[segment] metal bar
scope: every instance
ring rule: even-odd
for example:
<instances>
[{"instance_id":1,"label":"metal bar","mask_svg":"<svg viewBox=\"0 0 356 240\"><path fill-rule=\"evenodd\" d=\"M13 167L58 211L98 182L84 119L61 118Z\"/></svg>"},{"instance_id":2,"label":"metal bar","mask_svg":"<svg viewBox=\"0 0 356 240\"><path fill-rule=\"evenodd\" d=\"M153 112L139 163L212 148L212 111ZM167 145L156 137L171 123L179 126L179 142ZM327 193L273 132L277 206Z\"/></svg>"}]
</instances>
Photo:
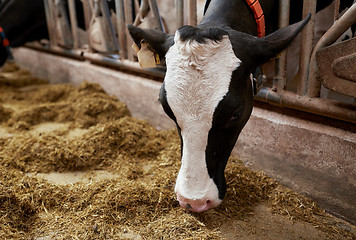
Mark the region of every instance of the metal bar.
<instances>
[{"instance_id":1,"label":"metal bar","mask_svg":"<svg viewBox=\"0 0 356 240\"><path fill-rule=\"evenodd\" d=\"M78 60L83 61L87 60L99 65L104 65L116 69L124 71L128 71L137 74L143 75L148 78L154 79L161 82L163 81L165 74L165 70L163 67L153 68L141 68L138 62L134 62L129 60L121 60L103 56L98 53L84 52L77 50L69 50L56 46L52 48L47 48L35 43L27 43L23 46L25 47L39 51L60 56Z\"/></svg>"},{"instance_id":2,"label":"metal bar","mask_svg":"<svg viewBox=\"0 0 356 240\"><path fill-rule=\"evenodd\" d=\"M133 23L133 25L137 26L142 23L143 18L146 17L146 16L149 11L149 5L148 0L142 0L140 5L139 8L138 12L136 14L135 19Z\"/></svg>"},{"instance_id":3,"label":"metal bar","mask_svg":"<svg viewBox=\"0 0 356 240\"><path fill-rule=\"evenodd\" d=\"M76 49L80 47L78 35L78 25L77 23L75 2L74 1L76 0L69 0L68 2L70 18L71 27L73 39L73 48Z\"/></svg>"},{"instance_id":4,"label":"metal bar","mask_svg":"<svg viewBox=\"0 0 356 240\"><path fill-rule=\"evenodd\" d=\"M124 0L124 7L125 23L128 24L132 24L133 22L133 7L132 0ZM132 48L133 40L129 37L127 37L126 42L128 58L129 60L134 61L133 49ZM126 30L126 36L130 36L129 33L128 29L126 27L125 32Z\"/></svg>"},{"instance_id":5,"label":"metal bar","mask_svg":"<svg viewBox=\"0 0 356 240\"><path fill-rule=\"evenodd\" d=\"M91 15L92 17L90 6L88 1L90 0L82 0L83 10L84 15L85 29L83 30L88 30L90 23Z\"/></svg>"},{"instance_id":6,"label":"metal bar","mask_svg":"<svg viewBox=\"0 0 356 240\"><path fill-rule=\"evenodd\" d=\"M84 58L96 64L106 66L120 70L128 71L136 74L141 74L159 81L163 81L165 74L165 73L164 69L154 68L141 68L139 64L140 63L129 61L131 60L120 60L102 56L102 55L95 53L84 53Z\"/></svg>"},{"instance_id":7,"label":"metal bar","mask_svg":"<svg viewBox=\"0 0 356 240\"><path fill-rule=\"evenodd\" d=\"M150 10L153 14L153 15L157 21L161 31L165 32L164 25L163 27L163 22L159 12L158 6L156 0L149 0L149 4Z\"/></svg>"},{"instance_id":8,"label":"metal bar","mask_svg":"<svg viewBox=\"0 0 356 240\"><path fill-rule=\"evenodd\" d=\"M314 98L310 98L306 96L300 96L294 93L289 91L285 91L281 94L278 94L269 88L262 88L259 92L255 97L255 99L261 101L266 102L271 104L294 109L336 119L353 123L356 123L356 110L355 106L351 104L341 103L337 101L328 99Z\"/></svg>"},{"instance_id":9,"label":"metal bar","mask_svg":"<svg viewBox=\"0 0 356 240\"><path fill-rule=\"evenodd\" d=\"M42 0L44 1L44 5L46 18L47 25L49 36L49 42L51 47L55 46L56 44L55 34L54 30L54 28L55 30L53 21L54 19L54 15L53 17L51 6L52 8L52 4L50 2L53 0Z\"/></svg>"},{"instance_id":10,"label":"metal bar","mask_svg":"<svg viewBox=\"0 0 356 240\"><path fill-rule=\"evenodd\" d=\"M101 0L99 1L101 12L107 23L109 27L110 38L105 40L110 43L115 47L116 51L119 49L119 44L117 39L116 34L111 18L111 16L107 1Z\"/></svg>"},{"instance_id":11,"label":"metal bar","mask_svg":"<svg viewBox=\"0 0 356 240\"><path fill-rule=\"evenodd\" d=\"M309 62L313 47L314 29L315 22L316 4L316 0L304 0L303 7L303 19L310 13L312 14L309 22L306 26L302 31L301 36L300 60L299 69L299 77L297 89L297 93L300 95L305 95L307 91L308 80Z\"/></svg>"},{"instance_id":12,"label":"metal bar","mask_svg":"<svg viewBox=\"0 0 356 240\"><path fill-rule=\"evenodd\" d=\"M125 32L126 30L124 15L124 7L123 0L115 0L116 13L117 23L117 30L119 43L120 47L119 52L121 60L122 59L127 59L128 57L127 51L126 36Z\"/></svg>"},{"instance_id":13,"label":"metal bar","mask_svg":"<svg viewBox=\"0 0 356 240\"><path fill-rule=\"evenodd\" d=\"M335 2L334 6L335 4L334 11L334 22L338 19L340 6L340 0L334 0Z\"/></svg>"},{"instance_id":14,"label":"metal bar","mask_svg":"<svg viewBox=\"0 0 356 240\"><path fill-rule=\"evenodd\" d=\"M64 0L55 0L54 7L55 11L53 12L55 13L57 36L57 44L69 49L74 47L73 46L73 39L71 27L70 22Z\"/></svg>"},{"instance_id":15,"label":"metal bar","mask_svg":"<svg viewBox=\"0 0 356 240\"><path fill-rule=\"evenodd\" d=\"M188 0L188 25L195 26L197 25L197 5L196 0Z\"/></svg>"},{"instance_id":16,"label":"metal bar","mask_svg":"<svg viewBox=\"0 0 356 240\"><path fill-rule=\"evenodd\" d=\"M31 43L27 43L23 46L34 50L35 50L56 55L70 58L75 59L80 61L84 61L86 59L83 57L83 53L80 49L76 50L70 50L62 48L58 46L50 47L52 48L45 47L35 42L29 42Z\"/></svg>"},{"instance_id":17,"label":"metal bar","mask_svg":"<svg viewBox=\"0 0 356 240\"><path fill-rule=\"evenodd\" d=\"M140 2L142 2L142 0L133 0L134 2L133 7L134 11L133 16L136 16L138 14L140 7Z\"/></svg>"},{"instance_id":18,"label":"metal bar","mask_svg":"<svg viewBox=\"0 0 356 240\"><path fill-rule=\"evenodd\" d=\"M273 80L273 90L279 92L283 91L285 87L286 83L286 76L287 58L287 54L286 50L284 50L276 61L276 65L275 72ZM289 25L290 7L290 0L279 0L279 28L282 28Z\"/></svg>"},{"instance_id":19,"label":"metal bar","mask_svg":"<svg viewBox=\"0 0 356 240\"><path fill-rule=\"evenodd\" d=\"M176 17L177 29L184 25L184 0L175 0L176 12Z\"/></svg>"},{"instance_id":20,"label":"metal bar","mask_svg":"<svg viewBox=\"0 0 356 240\"><path fill-rule=\"evenodd\" d=\"M307 95L312 98L313 97L319 97L320 95L321 82L318 76L318 68L316 60L316 52L322 48L332 44L349 28L356 22L356 4L353 4L331 27L322 37L315 46L311 56L310 62L309 77L308 90Z\"/></svg>"}]
</instances>

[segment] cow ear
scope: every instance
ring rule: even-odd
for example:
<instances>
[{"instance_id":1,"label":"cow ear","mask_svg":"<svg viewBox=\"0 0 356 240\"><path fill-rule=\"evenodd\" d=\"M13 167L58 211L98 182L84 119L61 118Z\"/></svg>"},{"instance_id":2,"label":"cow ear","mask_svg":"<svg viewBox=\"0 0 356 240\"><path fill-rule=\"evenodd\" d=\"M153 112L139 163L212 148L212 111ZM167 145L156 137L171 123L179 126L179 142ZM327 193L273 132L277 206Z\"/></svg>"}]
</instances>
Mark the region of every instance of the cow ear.
<instances>
[{"instance_id":1,"label":"cow ear","mask_svg":"<svg viewBox=\"0 0 356 240\"><path fill-rule=\"evenodd\" d=\"M129 32L133 40L138 47L141 48L141 44L142 40L143 40L150 45L150 46L159 56L162 60L164 58L166 53L171 46L174 44L173 35L166 34L161 31L149 29L143 29L130 24L128 25L127 25Z\"/></svg>"},{"instance_id":2,"label":"cow ear","mask_svg":"<svg viewBox=\"0 0 356 240\"><path fill-rule=\"evenodd\" d=\"M258 59L258 61L261 64L270 60L278 56L283 50L289 46L289 45L300 32L310 19L312 14L309 14L304 20L280 29L265 37L257 40L255 51L256 54L255 59Z\"/></svg>"}]
</instances>

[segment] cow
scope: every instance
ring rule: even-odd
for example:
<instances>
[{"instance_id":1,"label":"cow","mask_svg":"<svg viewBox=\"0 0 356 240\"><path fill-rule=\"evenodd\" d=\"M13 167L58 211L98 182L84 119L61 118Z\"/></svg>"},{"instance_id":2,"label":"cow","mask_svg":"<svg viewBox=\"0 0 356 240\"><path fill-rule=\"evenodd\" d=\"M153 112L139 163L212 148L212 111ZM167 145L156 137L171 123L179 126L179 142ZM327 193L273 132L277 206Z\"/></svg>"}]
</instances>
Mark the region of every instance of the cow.
<instances>
[{"instance_id":1,"label":"cow","mask_svg":"<svg viewBox=\"0 0 356 240\"><path fill-rule=\"evenodd\" d=\"M250 76L255 68L275 57L289 45L310 19L310 15L302 21L278 30L264 37L255 37L258 33L256 21L247 1L241 0L213 0L209 3L202 21L196 27L190 26L184 26L178 29L173 36L159 31L139 28L128 24L128 29L133 40L139 48L142 43L146 43L153 52L166 61L166 74L159 95L159 100L166 114L175 122L181 141L181 165L175 185L175 191L179 205L193 212L202 212L217 206L222 202L227 189L224 172L228 159L241 131L247 122L251 114L253 106L253 91ZM269 29L269 24L273 17L272 15L278 1L260 0L266 22L266 29Z\"/></svg>"},{"instance_id":2,"label":"cow","mask_svg":"<svg viewBox=\"0 0 356 240\"><path fill-rule=\"evenodd\" d=\"M0 34L0 66L2 66L10 54L8 47L15 47L22 46L24 43L44 38L48 38L48 34L45 14L43 0L24 1L14 0L5 0L0 3L0 25L2 34Z\"/></svg>"}]
</instances>

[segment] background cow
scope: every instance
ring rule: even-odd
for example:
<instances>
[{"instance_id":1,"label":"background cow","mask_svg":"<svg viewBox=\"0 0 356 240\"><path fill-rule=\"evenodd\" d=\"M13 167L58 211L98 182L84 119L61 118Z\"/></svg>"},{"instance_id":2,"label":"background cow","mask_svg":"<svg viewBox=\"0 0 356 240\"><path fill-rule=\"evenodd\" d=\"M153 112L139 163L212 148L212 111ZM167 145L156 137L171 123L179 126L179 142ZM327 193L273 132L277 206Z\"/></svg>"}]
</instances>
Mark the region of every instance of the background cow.
<instances>
[{"instance_id":1,"label":"background cow","mask_svg":"<svg viewBox=\"0 0 356 240\"><path fill-rule=\"evenodd\" d=\"M11 47L17 47L22 45L27 42L37 40L44 38L48 38L48 34L44 8L43 0L22 1L16 0L5 0L0 3L0 26L4 31L5 35L9 41ZM3 44L0 44L0 66L2 66L6 60L8 56L6 49ZM4 41L1 39L1 43Z\"/></svg>"}]
</instances>

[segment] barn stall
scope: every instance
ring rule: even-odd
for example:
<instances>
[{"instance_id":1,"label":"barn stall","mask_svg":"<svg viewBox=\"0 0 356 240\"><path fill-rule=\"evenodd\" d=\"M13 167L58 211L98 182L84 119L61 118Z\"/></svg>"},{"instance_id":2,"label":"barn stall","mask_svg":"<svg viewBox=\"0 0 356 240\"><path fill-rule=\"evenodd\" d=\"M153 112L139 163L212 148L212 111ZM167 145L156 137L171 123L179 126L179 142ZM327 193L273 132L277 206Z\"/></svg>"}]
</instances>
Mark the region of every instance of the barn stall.
<instances>
[{"instance_id":1,"label":"barn stall","mask_svg":"<svg viewBox=\"0 0 356 240\"><path fill-rule=\"evenodd\" d=\"M229 184L227 196L222 206L202 214L192 214L180 209L173 192L175 179L179 169L180 145L172 123L164 114L157 100L158 93L164 73L162 69L141 69L135 60L128 37L126 52L124 46L116 50L118 54L98 54L93 48L83 49L79 40L72 50L63 50L55 36L42 46L36 43L14 50L15 61L22 69L12 65L4 66L1 75L1 183L1 230L5 238L27 237L41 239L61 238L184 239L250 239L264 237L272 239L353 239L355 235L355 206L354 201L355 192L355 108L348 98L333 100L325 98L311 98L305 94L283 91L278 88L280 78L276 77L271 86L262 88L257 96L253 115L239 138L226 172ZM188 20L193 25L195 17L193 9ZM124 10L131 9L125 1ZM72 27L73 35L79 30ZM273 105L284 105L283 109Z\"/></svg>"}]
</instances>

